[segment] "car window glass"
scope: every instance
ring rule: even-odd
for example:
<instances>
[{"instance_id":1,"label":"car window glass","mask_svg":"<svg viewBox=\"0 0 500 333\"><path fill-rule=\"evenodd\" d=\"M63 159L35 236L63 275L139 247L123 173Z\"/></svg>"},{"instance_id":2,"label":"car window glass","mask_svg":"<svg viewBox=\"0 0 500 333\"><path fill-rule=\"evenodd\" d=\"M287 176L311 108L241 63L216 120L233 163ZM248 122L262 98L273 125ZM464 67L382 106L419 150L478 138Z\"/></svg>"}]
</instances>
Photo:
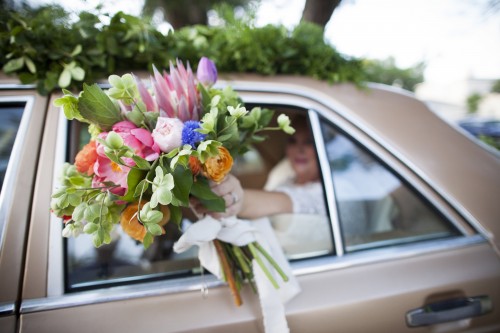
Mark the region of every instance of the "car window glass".
<instances>
[{"instance_id":1,"label":"car window glass","mask_svg":"<svg viewBox=\"0 0 500 333\"><path fill-rule=\"evenodd\" d=\"M374 247L454 235L456 231L449 222L430 205L419 196L391 170L348 137L324 121L322 126L327 154L331 168L338 214L347 252L362 249Z\"/></svg>"},{"instance_id":2,"label":"car window glass","mask_svg":"<svg viewBox=\"0 0 500 333\"><path fill-rule=\"evenodd\" d=\"M0 103L0 188L2 188L6 171L9 161L16 136L21 120L25 106L25 103Z\"/></svg>"}]
</instances>

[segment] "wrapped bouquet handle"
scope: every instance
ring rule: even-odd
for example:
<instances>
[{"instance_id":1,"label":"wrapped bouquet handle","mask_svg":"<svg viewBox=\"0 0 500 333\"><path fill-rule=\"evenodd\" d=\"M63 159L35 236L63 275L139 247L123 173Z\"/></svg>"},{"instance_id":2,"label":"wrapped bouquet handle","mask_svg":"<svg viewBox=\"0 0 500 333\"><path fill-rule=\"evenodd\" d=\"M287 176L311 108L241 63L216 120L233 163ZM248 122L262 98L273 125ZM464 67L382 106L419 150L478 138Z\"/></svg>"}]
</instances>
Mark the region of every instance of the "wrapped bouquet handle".
<instances>
[{"instance_id":1,"label":"wrapped bouquet handle","mask_svg":"<svg viewBox=\"0 0 500 333\"><path fill-rule=\"evenodd\" d=\"M266 332L288 332L288 327L285 316L284 304L300 292L300 288L280 247L269 225L268 220L264 218L252 222L232 217L219 220L206 216L189 227L174 246L174 251L178 253L184 252L194 246L199 246L199 259L202 266L219 278L227 281L232 291L235 302L238 306L242 303L237 286L242 284L234 281L242 276L234 276L235 266L237 266L236 274L242 274L251 283L255 283L259 295ZM233 251L230 256L226 251Z\"/></svg>"}]
</instances>

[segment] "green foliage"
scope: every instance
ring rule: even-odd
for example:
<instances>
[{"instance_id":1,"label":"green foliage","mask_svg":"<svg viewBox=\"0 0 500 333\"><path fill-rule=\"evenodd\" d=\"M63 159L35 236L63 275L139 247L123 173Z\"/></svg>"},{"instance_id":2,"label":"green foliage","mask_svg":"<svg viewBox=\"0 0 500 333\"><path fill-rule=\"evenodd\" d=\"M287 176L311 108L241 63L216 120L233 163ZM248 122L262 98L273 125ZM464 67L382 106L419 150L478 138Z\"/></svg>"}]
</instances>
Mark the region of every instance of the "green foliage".
<instances>
[{"instance_id":1,"label":"green foliage","mask_svg":"<svg viewBox=\"0 0 500 333\"><path fill-rule=\"evenodd\" d=\"M382 83L390 85L396 85L407 90L414 91L415 85L424 81L423 72L425 68L425 63L420 63L412 67L404 69L396 66L394 58L391 57L385 60L364 60L364 68L367 76L367 80L371 82Z\"/></svg>"},{"instance_id":2,"label":"green foliage","mask_svg":"<svg viewBox=\"0 0 500 333\"><path fill-rule=\"evenodd\" d=\"M483 97L483 96L478 93L474 93L470 95L469 95L466 101L467 109L468 113L472 114L477 112L479 107L479 105Z\"/></svg>"},{"instance_id":3,"label":"green foliage","mask_svg":"<svg viewBox=\"0 0 500 333\"><path fill-rule=\"evenodd\" d=\"M499 79L495 81L491 89L491 92L494 93L500 93L500 79Z\"/></svg>"},{"instance_id":4,"label":"green foliage","mask_svg":"<svg viewBox=\"0 0 500 333\"><path fill-rule=\"evenodd\" d=\"M153 63L159 68L167 68L169 61L179 58L196 65L203 55L215 60L219 72L252 72L266 75L283 74L307 75L332 82L351 81L360 84L364 79L361 61L341 55L330 45L324 41L321 28L309 23L303 23L290 32L282 26L267 26L255 29L248 21L233 20L223 27L194 26L184 28L164 36L145 19L128 15L120 12L112 16L100 13L94 14L86 12L79 13L77 20L72 20L70 14L58 6L46 6L35 10L5 11L0 14L0 62L5 73L14 74L24 83L35 83L39 92L45 94L59 87L81 90L84 82L93 83L113 73L138 70L151 70Z\"/></svg>"}]
</instances>

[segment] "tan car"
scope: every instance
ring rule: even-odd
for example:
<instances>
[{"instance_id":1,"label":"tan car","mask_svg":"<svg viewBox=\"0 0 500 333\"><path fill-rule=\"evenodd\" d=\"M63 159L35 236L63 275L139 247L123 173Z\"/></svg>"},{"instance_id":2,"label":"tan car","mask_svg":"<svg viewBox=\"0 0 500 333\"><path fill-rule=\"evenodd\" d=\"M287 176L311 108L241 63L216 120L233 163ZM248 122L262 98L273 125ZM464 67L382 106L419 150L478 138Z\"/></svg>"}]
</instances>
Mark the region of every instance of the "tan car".
<instances>
[{"instance_id":1,"label":"tan car","mask_svg":"<svg viewBox=\"0 0 500 333\"><path fill-rule=\"evenodd\" d=\"M270 217L271 224L301 286L302 292L286 305L287 320L292 332L500 332L500 156L474 141L463 132L446 123L410 94L387 86L373 85L360 89L347 84L335 85L299 77L232 76L227 78L248 106L261 105L291 114L306 114L313 132L324 188L324 200L329 218L312 215L284 215ZM33 88L3 79L0 88L0 137L2 185L0 197L0 332L40 333L81 332L264 332L258 297L244 287L242 308L233 306L228 287L209 274L201 272L195 251L177 255L171 251L177 234L173 230L146 251L116 230L112 244L95 250L85 234L73 240L61 238L62 222L49 212L50 198L63 162L72 160L85 138L85 129L65 119L61 111L53 106L54 95L46 97L38 96ZM283 154L286 137L275 135L244 157L234 170L245 186L274 188L289 172Z\"/></svg>"}]
</instances>

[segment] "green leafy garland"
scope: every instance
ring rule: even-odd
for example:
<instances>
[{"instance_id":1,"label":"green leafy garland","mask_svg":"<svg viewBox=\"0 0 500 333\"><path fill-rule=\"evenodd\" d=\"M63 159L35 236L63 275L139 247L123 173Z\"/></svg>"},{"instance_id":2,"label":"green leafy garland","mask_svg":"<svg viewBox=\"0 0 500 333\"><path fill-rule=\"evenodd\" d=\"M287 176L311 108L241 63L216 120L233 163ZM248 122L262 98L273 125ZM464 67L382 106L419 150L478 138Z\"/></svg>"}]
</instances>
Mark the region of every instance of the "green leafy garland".
<instances>
[{"instance_id":1,"label":"green leafy garland","mask_svg":"<svg viewBox=\"0 0 500 333\"><path fill-rule=\"evenodd\" d=\"M83 12L78 15L78 20L71 19L71 14L57 6L47 6L34 11L0 12L0 64L4 73L17 76L24 84L35 84L40 94L47 94L56 88L64 88L81 90L83 83L94 82L113 73L140 70L151 70L153 64L160 68L167 68L170 60L181 58L195 64L204 55L214 60L220 72L252 72L266 75L281 74L299 74L335 82L351 81L359 84L364 81L361 61L344 56L324 41L322 29L312 24L302 23L291 32L282 26L267 25L258 29L246 23L233 24L223 27L192 26L164 35L146 20L119 12L112 16Z\"/></svg>"}]
</instances>

